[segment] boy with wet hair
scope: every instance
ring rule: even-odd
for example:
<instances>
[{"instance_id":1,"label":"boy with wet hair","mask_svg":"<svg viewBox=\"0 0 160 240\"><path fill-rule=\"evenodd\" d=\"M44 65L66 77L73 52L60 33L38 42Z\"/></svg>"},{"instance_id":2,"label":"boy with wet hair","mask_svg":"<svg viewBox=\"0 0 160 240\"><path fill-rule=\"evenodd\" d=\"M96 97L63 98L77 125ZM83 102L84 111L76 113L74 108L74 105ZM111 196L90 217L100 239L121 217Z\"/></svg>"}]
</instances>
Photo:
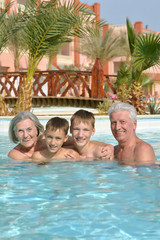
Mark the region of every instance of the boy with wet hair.
<instances>
[{"instance_id":1,"label":"boy with wet hair","mask_svg":"<svg viewBox=\"0 0 160 240\"><path fill-rule=\"evenodd\" d=\"M53 159L66 159L66 154L71 154L73 159L79 158L79 155L75 150L71 149L63 148L62 145L66 142L68 138L68 134L69 124L67 120L63 118L58 117L54 117L49 120L46 125L46 129L44 133L46 144L47 148L43 150L35 152L33 155L32 160L33 158L33 162L41 163L42 162L48 162Z\"/></svg>"},{"instance_id":2,"label":"boy with wet hair","mask_svg":"<svg viewBox=\"0 0 160 240\"><path fill-rule=\"evenodd\" d=\"M71 132L74 144L74 149L79 153L81 158L90 160L91 159L113 159L114 157L114 148L111 144L107 144L102 142L95 141L91 141L90 139L95 133L95 119L94 114L88 111L81 109L74 113L72 117L71 116L71 121L70 132Z\"/></svg>"}]
</instances>

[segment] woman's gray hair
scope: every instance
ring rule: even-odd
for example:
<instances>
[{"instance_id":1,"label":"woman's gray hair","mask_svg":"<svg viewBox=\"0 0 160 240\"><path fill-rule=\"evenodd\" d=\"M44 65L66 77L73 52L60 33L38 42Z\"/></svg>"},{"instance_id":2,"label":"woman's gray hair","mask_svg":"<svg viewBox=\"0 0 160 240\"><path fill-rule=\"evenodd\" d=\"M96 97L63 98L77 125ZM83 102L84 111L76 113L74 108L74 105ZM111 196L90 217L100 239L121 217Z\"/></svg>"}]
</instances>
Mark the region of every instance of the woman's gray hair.
<instances>
[{"instance_id":1,"label":"woman's gray hair","mask_svg":"<svg viewBox=\"0 0 160 240\"><path fill-rule=\"evenodd\" d=\"M32 113L28 111L24 111L19 113L11 120L9 127L9 132L8 130L10 140L15 143L18 143L19 142L16 134L16 129L17 131L16 127L17 123L18 123L24 120L29 119L33 122L36 128L37 128L38 136L42 134L44 130L44 129L43 125L39 122L38 118Z\"/></svg>"},{"instance_id":2,"label":"woman's gray hair","mask_svg":"<svg viewBox=\"0 0 160 240\"><path fill-rule=\"evenodd\" d=\"M129 112L129 116L132 121L133 122L137 121L137 112L135 108L131 105L127 103L121 102L117 103L116 103L111 106L108 111L109 115L109 118L111 118L111 114L114 112L124 111L128 111Z\"/></svg>"}]
</instances>

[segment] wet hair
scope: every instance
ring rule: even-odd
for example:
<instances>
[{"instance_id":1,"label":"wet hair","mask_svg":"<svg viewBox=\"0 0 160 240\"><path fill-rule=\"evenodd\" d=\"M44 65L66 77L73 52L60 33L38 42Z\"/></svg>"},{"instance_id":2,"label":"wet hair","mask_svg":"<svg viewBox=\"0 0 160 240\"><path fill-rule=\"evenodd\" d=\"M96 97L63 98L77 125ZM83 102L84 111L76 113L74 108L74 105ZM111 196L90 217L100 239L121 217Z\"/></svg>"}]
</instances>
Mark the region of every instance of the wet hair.
<instances>
[{"instance_id":1,"label":"wet hair","mask_svg":"<svg viewBox=\"0 0 160 240\"><path fill-rule=\"evenodd\" d=\"M17 129L17 127L16 129L17 123L18 123L24 120L29 119L32 121L37 129L37 131L38 135L36 136L38 136L42 134L44 130L44 129L43 125L39 122L38 118L32 113L28 111L24 111L19 113L11 120L9 127L9 132L8 130L10 140L15 143L18 143L19 141L16 133Z\"/></svg>"},{"instance_id":2,"label":"wet hair","mask_svg":"<svg viewBox=\"0 0 160 240\"><path fill-rule=\"evenodd\" d=\"M53 130L62 129L64 132L66 136L68 134L69 124L67 120L63 118L57 117L53 117L55 118L51 118L47 123L46 126L46 130L50 129Z\"/></svg>"},{"instance_id":3,"label":"wet hair","mask_svg":"<svg viewBox=\"0 0 160 240\"><path fill-rule=\"evenodd\" d=\"M82 109L80 110L79 110L72 115L71 120L71 128L73 125L73 123L75 120L79 122L79 123L82 122L87 123L91 123L91 124L94 129L95 125L95 119L94 114L88 111Z\"/></svg>"},{"instance_id":4,"label":"wet hair","mask_svg":"<svg viewBox=\"0 0 160 240\"><path fill-rule=\"evenodd\" d=\"M124 111L128 111L129 112L129 116L132 121L133 122L137 121L137 112L135 108L131 105L127 103L121 102L117 103L116 103L111 106L108 111L110 119L111 119L111 114L114 112Z\"/></svg>"}]
</instances>

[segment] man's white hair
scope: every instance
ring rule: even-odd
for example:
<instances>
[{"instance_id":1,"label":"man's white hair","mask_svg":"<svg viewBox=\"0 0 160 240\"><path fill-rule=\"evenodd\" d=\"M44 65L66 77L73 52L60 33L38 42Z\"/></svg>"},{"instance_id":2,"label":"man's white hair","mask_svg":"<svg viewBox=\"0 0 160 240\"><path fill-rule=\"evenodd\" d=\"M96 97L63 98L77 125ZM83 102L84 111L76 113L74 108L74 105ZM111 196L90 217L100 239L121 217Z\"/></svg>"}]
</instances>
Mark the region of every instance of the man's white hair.
<instances>
[{"instance_id":1,"label":"man's white hair","mask_svg":"<svg viewBox=\"0 0 160 240\"><path fill-rule=\"evenodd\" d=\"M129 116L130 118L133 122L137 121L137 112L135 108L131 105L127 103L121 102L117 103L116 103L111 106L108 111L109 117L110 118L111 118L111 114L114 112L124 111L128 111L129 112Z\"/></svg>"}]
</instances>

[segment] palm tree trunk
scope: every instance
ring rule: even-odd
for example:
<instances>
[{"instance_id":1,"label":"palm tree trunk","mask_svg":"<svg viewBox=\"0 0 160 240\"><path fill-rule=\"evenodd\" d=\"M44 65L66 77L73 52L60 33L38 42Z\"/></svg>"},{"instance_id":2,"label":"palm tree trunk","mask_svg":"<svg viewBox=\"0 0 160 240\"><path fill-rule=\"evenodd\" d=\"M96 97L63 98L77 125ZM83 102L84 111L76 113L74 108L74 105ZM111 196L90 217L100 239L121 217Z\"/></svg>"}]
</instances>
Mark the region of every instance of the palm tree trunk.
<instances>
[{"instance_id":1,"label":"palm tree trunk","mask_svg":"<svg viewBox=\"0 0 160 240\"><path fill-rule=\"evenodd\" d=\"M91 97L96 98L103 98L103 81L104 75L102 65L100 59L101 58L96 58L92 71L92 76L91 93Z\"/></svg>"},{"instance_id":2,"label":"palm tree trunk","mask_svg":"<svg viewBox=\"0 0 160 240\"><path fill-rule=\"evenodd\" d=\"M15 58L14 60L14 64L15 72L19 72L19 68L20 70L19 66L20 66L19 62L19 58Z\"/></svg>"},{"instance_id":3,"label":"palm tree trunk","mask_svg":"<svg viewBox=\"0 0 160 240\"><path fill-rule=\"evenodd\" d=\"M48 70L52 70L52 56L50 54L49 56L48 59L49 57L48 62Z\"/></svg>"},{"instance_id":4,"label":"palm tree trunk","mask_svg":"<svg viewBox=\"0 0 160 240\"><path fill-rule=\"evenodd\" d=\"M8 116L9 114L9 110L7 105L3 99L3 98L0 93L0 115L3 116Z\"/></svg>"},{"instance_id":5,"label":"palm tree trunk","mask_svg":"<svg viewBox=\"0 0 160 240\"><path fill-rule=\"evenodd\" d=\"M16 103L16 107L15 108L17 112L25 111L25 110L29 111L31 110L32 102L32 95L33 83L32 79L33 75L32 76L30 75L31 76L28 75L26 79L24 81L21 88L19 93L18 95L18 99Z\"/></svg>"}]
</instances>

